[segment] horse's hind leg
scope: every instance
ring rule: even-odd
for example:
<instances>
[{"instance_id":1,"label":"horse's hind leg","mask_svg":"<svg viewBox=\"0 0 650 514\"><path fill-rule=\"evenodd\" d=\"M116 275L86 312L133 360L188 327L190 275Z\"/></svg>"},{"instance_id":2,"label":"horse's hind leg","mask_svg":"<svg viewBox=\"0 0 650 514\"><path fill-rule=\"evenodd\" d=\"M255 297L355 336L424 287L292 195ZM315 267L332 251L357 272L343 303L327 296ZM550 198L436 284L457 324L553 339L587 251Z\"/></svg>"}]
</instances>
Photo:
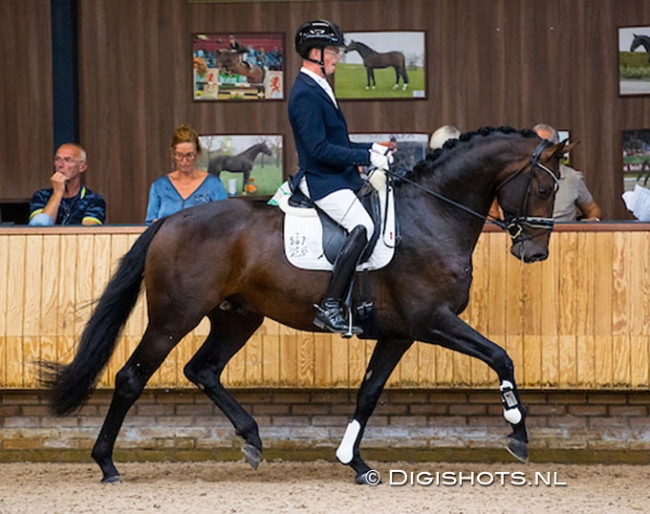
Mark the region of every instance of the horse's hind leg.
<instances>
[{"instance_id":1,"label":"horse's hind leg","mask_svg":"<svg viewBox=\"0 0 650 514\"><path fill-rule=\"evenodd\" d=\"M103 474L102 482L116 482L122 480L114 464L112 456L115 442L125 417L130 408L140 396L148 380L160 366L169 353L180 340L191 328L184 332L180 331L173 335L167 330L163 333L155 329L150 323L140 343L127 362L116 375L114 394L107 414L99 435L93 448L91 455L100 467Z\"/></svg>"},{"instance_id":2,"label":"horse's hind leg","mask_svg":"<svg viewBox=\"0 0 650 514\"><path fill-rule=\"evenodd\" d=\"M397 89L399 87L400 73L399 69L396 65L394 68L394 70L396 75L396 79L393 89Z\"/></svg>"},{"instance_id":3,"label":"horse's hind leg","mask_svg":"<svg viewBox=\"0 0 650 514\"><path fill-rule=\"evenodd\" d=\"M211 322L210 334L202 346L185 367L184 372L187 378L206 394L228 418L236 429L236 433L243 438L246 443L243 449L247 462L256 470L261 459L262 444L257 423L221 384L220 377L227 363L244 345L262 323L263 316L250 312L226 311L217 309L208 316Z\"/></svg>"},{"instance_id":4,"label":"horse's hind leg","mask_svg":"<svg viewBox=\"0 0 650 514\"><path fill-rule=\"evenodd\" d=\"M356 472L356 483L361 484L376 484L368 473L371 469L360 456L359 447L367 423L374 410L388 378L403 355L413 344L413 340L384 340L380 339L376 345L366 371L365 376L357 395L357 402L354 416L348 425L341 443L336 453L337 459L342 463L351 466Z\"/></svg>"}]
</instances>

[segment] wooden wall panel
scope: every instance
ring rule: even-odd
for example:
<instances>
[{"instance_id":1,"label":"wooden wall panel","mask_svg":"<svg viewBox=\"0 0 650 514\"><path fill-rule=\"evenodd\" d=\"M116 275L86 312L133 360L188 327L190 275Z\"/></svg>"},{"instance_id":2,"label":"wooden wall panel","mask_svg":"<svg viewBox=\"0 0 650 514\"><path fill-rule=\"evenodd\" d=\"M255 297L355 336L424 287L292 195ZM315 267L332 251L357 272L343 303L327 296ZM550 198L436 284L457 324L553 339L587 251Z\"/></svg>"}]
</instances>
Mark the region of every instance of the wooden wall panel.
<instances>
[{"instance_id":1,"label":"wooden wall panel","mask_svg":"<svg viewBox=\"0 0 650 514\"><path fill-rule=\"evenodd\" d=\"M149 187L153 180L170 169L168 146L174 128L187 121L203 133L282 133L285 137L286 169L292 173L298 165L286 113L286 101L248 102L193 102L191 95L191 34L199 32L283 32L286 37L286 90L287 96L300 63L291 46L296 27L307 18L324 17L339 21L346 31L387 30L424 30L427 35L428 99L419 101L345 101L341 103L353 132L429 132L447 122L469 131L484 125L510 125L521 128L543 121L571 131L574 139L582 141L572 156L576 167L585 171L588 184L609 219L629 218L621 199L621 130L650 127L650 96L618 97L617 27L650 24L650 4L645 0L549 0L542 2L510 0L402 0L397 8L393 0L324 0L309 2L192 3L176 0L78 0L81 140L89 152L88 186L107 196L109 223L138 223L143 221ZM6 78L0 85L0 123L5 143L0 149L0 198L30 197L34 190L48 185L52 152L52 104L50 0L5 0L0 3L0 59Z\"/></svg>"},{"instance_id":2,"label":"wooden wall panel","mask_svg":"<svg viewBox=\"0 0 650 514\"><path fill-rule=\"evenodd\" d=\"M546 262L525 265L508 254L509 245L506 234L486 229L474 253L474 283L468 308L461 316L484 335L507 350L514 362L516 378L522 387L548 389L599 389L608 388L647 389L650 385L650 338L648 326L650 313L646 300L650 286L650 230L645 224L626 231L608 230L607 225L558 229L552 237L551 254ZM37 374L33 364L38 358L66 362L72 359L81 331L92 311L92 302L100 295L123 253L133 244L142 227L105 227L85 230L71 228L30 230L0 228L0 388L36 388ZM267 319L246 346L233 358L223 374L226 387L288 387L303 388L358 387L374 347L373 341L344 340L336 335L300 332ZM480 361L431 345L417 343L407 352L387 383L391 388L497 387L497 375ZM203 342L211 327L205 319L176 347L150 381L149 387L189 387L182 370ZM115 375L139 343L147 324L145 295L141 295L98 386L112 387Z\"/></svg>"},{"instance_id":3,"label":"wooden wall panel","mask_svg":"<svg viewBox=\"0 0 650 514\"><path fill-rule=\"evenodd\" d=\"M483 125L509 125L528 128L541 120L572 131L574 137L582 142L575 151L574 163L586 172L587 180L608 217L627 217L620 196L620 130L650 125L650 98L618 98L616 67L616 28L621 25L650 24L650 9L644 0L588 0L532 2L521 0L404 0L396 10L394 2L382 0L208 4L162 0L133 2L129 0L80 0L81 45L80 50L82 132L95 168L91 183L108 197L111 222L138 222L143 219L149 184L170 168L167 149L174 127L188 121L202 133L284 133L287 170L294 171L297 164L286 113L286 102L204 103L191 101L190 66L191 34L197 32L278 31L287 34L286 85L287 95L299 63L291 48L295 28L307 18L324 17L340 21L346 30L425 30L427 35L428 97L426 101L342 102L352 132L429 132L445 122L469 131Z\"/></svg>"},{"instance_id":4,"label":"wooden wall panel","mask_svg":"<svg viewBox=\"0 0 650 514\"><path fill-rule=\"evenodd\" d=\"M35 186L43 187L51 174L53 149L52 69L51 52L50 0L3 0L0 4L0 67L3 77L0 81L0 132L3 141L0 147L0 200L31 197Z\"/></svg>"}]
</instances>

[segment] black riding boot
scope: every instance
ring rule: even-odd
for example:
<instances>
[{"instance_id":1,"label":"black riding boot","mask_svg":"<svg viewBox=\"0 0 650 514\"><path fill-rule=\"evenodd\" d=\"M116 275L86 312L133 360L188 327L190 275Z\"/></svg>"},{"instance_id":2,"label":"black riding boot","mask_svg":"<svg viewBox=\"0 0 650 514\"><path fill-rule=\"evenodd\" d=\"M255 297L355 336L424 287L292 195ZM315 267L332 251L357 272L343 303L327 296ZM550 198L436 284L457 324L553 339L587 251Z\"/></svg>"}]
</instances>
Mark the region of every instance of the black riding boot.
<instances>
[{"instance_id":1,"label":"black riding boot","mask_svg":"<svg viewBox=\"0 0 650 514\"><path fill-rule=\"evenodd\" d=\"M347 333L358 334L362 333L362 328L355 326L350 326L350 323L346 320L341 308L341 301L346 293L360 257L367 243L366 227L359 225L352 230L341 249L334 264L332 276L327 294L319 306L315 306L318 310L313 323L318 327L337 333Z\"/></svg>"}]
</instances>

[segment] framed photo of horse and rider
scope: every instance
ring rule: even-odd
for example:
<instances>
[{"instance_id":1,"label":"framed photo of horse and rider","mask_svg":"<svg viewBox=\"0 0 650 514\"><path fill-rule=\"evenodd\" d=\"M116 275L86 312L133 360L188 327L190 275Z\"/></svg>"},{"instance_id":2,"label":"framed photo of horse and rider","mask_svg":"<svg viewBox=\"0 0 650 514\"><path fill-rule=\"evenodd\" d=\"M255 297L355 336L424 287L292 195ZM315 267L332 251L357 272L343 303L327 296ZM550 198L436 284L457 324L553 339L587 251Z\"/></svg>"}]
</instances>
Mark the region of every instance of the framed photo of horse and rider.
<instances>
[{"instance_id":1,"label":"framed photo of horse and rider","mask_svg":"<svg viewBox=\"0 0 650 514\"><path fill-rule=\"evenodd\" d=\"M197 101L283 100L285 96L285 79L284 72L285 54L284 33L215 33L211 34L194 34L193 39L193 98ZM425 31L384 32L374 31L370 32L350 32L346 34L346 46L337 67L333 85L338 100L399 99L426 99L425 66Z\"/></svg>"}]
</instances>

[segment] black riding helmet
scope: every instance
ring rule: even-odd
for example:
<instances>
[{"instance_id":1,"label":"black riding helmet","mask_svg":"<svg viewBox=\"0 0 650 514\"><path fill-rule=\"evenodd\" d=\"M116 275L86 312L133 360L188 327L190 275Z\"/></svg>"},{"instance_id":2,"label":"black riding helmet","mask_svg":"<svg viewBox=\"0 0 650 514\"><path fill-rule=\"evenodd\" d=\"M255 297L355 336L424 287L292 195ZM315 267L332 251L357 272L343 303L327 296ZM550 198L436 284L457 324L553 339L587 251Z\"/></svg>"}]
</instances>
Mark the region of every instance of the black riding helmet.
<instances>
[{"instance_id":1,"label":"black riding helmet","mask_svg":"<svg viewBox=\"0 0 650 514\"><path fill-rule=\"evenodd\" d=\"M295 38L295 47L298 54L305 59L309 59L309 53L312 48L318 48L323 49L328 46L339 47L345 46L345 42L344 35L339 26L326 20L314 20L305 23L298 28Z\"/></svg>"}]
</instances>

